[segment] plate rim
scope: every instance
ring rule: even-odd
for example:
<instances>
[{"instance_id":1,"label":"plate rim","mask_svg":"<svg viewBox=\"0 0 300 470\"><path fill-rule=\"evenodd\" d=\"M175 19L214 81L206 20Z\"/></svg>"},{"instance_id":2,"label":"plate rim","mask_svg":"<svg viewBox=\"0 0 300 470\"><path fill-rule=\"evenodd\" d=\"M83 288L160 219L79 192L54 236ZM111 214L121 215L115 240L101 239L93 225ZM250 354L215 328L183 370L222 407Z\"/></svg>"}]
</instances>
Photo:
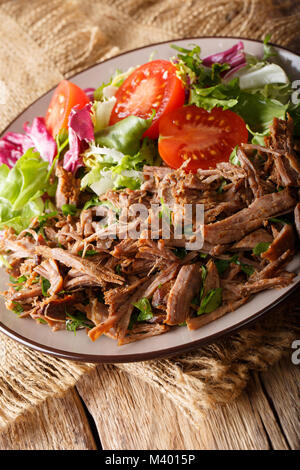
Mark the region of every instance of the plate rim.
<instances>
[{"instance_id":1,"label":"plate rim","mask_svg":"<svg viewBox=\"0 0 300 470\"><path fill-rule=\"evenodd\" d=\"M290 289L267 306L252 315L246 319L222 330L200 339L183 344L163 349L141 353L137 353L118 355L95 355L82 353L70 352L44 345L41 343L31 340L9 328L0 321L0 332L26 347L28 347L42 353L68 360L79 362L93 363L97 364L104 363L110 364L121 363L138 362L168 357L176 355L180 353L187 352L208 344L220 338L237 331L244 327L252 324L259 318L273 309L281 303L299 288L300 284L299 279ZM68 79L72 79L82 73L97 67L112 60L132 52L169 43L174 43L180 41L190 40L209 39L213 40L220 39L228 39L245 40L259 44L263 44L263 41L246 37L234 36L222 36L192 36L167 40L149 44L125 51L90 66L68 77ZM8 128L14 124L22 114L26 112L47 94L56 88L57 84L48 90L31 103L18 114L5 128L1 133L0 138L7 132ZM279 49L292 53L300 59L300 55L287 47L281 46L271 42L269 44Z\"/></svg>"}]
</instances>

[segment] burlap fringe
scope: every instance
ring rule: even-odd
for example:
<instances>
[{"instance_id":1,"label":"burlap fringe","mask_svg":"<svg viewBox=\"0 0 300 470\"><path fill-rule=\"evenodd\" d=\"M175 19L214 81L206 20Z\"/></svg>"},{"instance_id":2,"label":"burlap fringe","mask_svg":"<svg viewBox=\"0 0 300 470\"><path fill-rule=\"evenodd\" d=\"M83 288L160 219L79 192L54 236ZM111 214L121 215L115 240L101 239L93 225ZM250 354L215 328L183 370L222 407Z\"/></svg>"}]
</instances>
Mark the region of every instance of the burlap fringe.
<instances>
[{"instance_id":1,"label":"burlap fringe","mask_svg":"<svg viewBox=\"0 0 300 470\"><path fill-rule=\"evenodd\" d=\"M61 79L121 51L155 42L186 36L217 35L230 35L262 39L266 33L272 33L273 42L299 49L300 1L252 0L84 0L51 0L14 0L6 1L0 0L0 80L4 81L10 95L9 106L0 106L0 130L31 102ZM134 364L117 365L125 372L136 375L166 394L197 424L198 417L208 408L227 403L236 398L246 386L251 370L263 370L277 361L288 351L295 336L299 311L292 300L252 327L237 333L212 345L175 358ZM93 369L94 365L76 363L50 357L18 345L4 335L0 335L0 427L7 425L51 396L60 394L76 384L81 375Z\"/></svg>"},{"instance_id":2,"label":"burlap fringe","mask_svg":"<svg viewBox=\"0 0 300 470\"><path fill-rule=\"evenodd\" d=\"M48 396L58 396L62 394L69 388L75 385L76 383L83 374L92 370L96 366L89 364L82 364L64 360L44 355L28 348L22 347L7 337L0 335L0 367L1 371L0 382L0 428L2 428L45 400Z\"/></svg>"}]
</instances>

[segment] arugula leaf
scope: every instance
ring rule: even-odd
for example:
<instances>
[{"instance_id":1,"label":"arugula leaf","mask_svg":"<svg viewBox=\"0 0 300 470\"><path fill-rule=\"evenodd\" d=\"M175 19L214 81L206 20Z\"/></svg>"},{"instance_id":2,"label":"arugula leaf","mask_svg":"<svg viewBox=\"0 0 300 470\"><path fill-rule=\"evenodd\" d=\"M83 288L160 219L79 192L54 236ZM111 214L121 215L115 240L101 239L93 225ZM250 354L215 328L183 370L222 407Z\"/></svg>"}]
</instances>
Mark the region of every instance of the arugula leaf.
<instances>
[{"instance_id":1,"label":"arugula leaf","mask_svg":"<svg viewBox=\"0 0 300 470\"><path fill-rule=\"evenodd\" d=\"M218 189L217 188L217 193L219 193L219 194L223 192L224 188L227 184L226 180L224 179L223 179Z\"/></svg>"},{"instance_id":2,"label":"arugula leaf","mask_svg":"<svg viewBox=\"0 0 300 470\"><path fill-rule=\"evenodd\" d=\"M39 226L42 227L47 223L48 219L50 219L56 217L58 215L58 211L52 211L54 212L47 213L42 215L38 217Z\"/></svg>"},{"instance_id":3,"label":"arugula leaf","mask_svg":"<svg viewBox=\"0 0 300 470\"><path fill-rule=\"evenodd\" d=\"M277 223L279 223L283 225L289 224L289 225L292 223L282 218L277 218L271 217L267 220L270 222Z\"/></svg>"},{"instance_id":4,"label":"arugula leaf","mask_svg":"<svg viewBox=\"0 0 300 470\"><path fill-rule=\"evenodd\" d=\"M41 318L37 318L37 321L42 324L47 324L47 321Z\"/></svg>"},{"instance_id":5,"label":"arugula leaf","mask_svg":"<svg viewBox=\"0 0 300 470\"><path fill-rule=\"evenodd\" d=\"M203 296L205 280L207 276L207 268L203 265L201 265L201 280L202 282L199 297L201 301L202 296Z\"/></svg>"},{"instance_id":6,"label":"arugula leaf","mask_svg":"<svg viewBox=\"0 0 300 470\"><path fill-rule=\"evenodd\" d=\"M23 275L18 278L17 279L11 276L9 276L9 280L14 284L20 283L24 283L27 279L28 278L24 275Z\"/></svg>"},{"instance_id":7,"label":"arugula leaf","mask_svg":"<svg viewBox=\"0 0 300 470\"><path fill-rule=\"evenodd\" d=\"M41 281L42 293L44 297L47 297L48 295L48 290L51 286L51 284L49 280L45 278L42 277Z\"/></svg>"},{"instance_id":8,"label":"arugula leaf","mask_svg":"<svg viewBox=\"0 0 300 470\"><path fill-rule=\"evenodd\" d=\"M215 261L214 261L217 268L219 274L223 274L229 266L230 264L230 260L219 259L215 259Z\"/></svg>"},{"instance_id":9,"label":"arugula leaf","mask_svg":"<svg viewBox=\"0 0 300 470\"><path fill-rule=\"evenodd\" d=\"M99 251L93 250L87 250L85 253L85 257L88 257L93 256L99 253L97 252ZM78 253L79 256L82 256L83 252L83 250L80 250Z\"/></svg>"},{"instance_id":10,"label":"arugula leaf","mask_svg":"<svg viewBox=\"0 0 300 470\"><path fill-rule=\"evenodd\" d=\"M230 262L235 264L239 265L241 269L247 276L251 276L254 272L254 267L250 265L243 263L239 260L239 255L234 255L230 260Z\"/></svg>"},{"instance_id":11,"label":"arugula leaf","mask_svg":"<svg viewBox=\"0 0 300 470\"><path fill-rule=\"evenodd\" d=\"M249 276L254 273L254 268L250 265L241 262L238 257L240 255L235 255L231 258L226 260L222 259L217 259L214 261L218 270L219 274L223 274L229 266L231 262L240 266L242 271Z\"/></svg>"},{"instance_id":12,"label":"arugula leaf","mask_svg":"<svg viewBox=\"0 0 300 470\"><path fill-rule=\"evenodd\" d=\"M77 312L73 314L68 313L66 314L67 318L66 323L66 330L69 331L73 331L76 336L77 329L84 328L92 329L94 325L87 318L85 314L79 311L75 311Z\"/></svg>"},{"instance_id":13,"label":"arugula leaf","mask_svg":"<svg viewBox=\"0 0 300 470\"><path fill-rule=\"evenodd\" d=\"M253 254L257 256L260 256L263 252L267 251L270 245L270 243L268 242L259 242L253 249Z\"/></svg>"},{"instance_id":14,"label":"arugula leaf","mask_svg":"<svg viewBox=\"0 0 300 470\"><path fill-rule=\"evenodd\" d=\"M83 208L83 210L85 210L91 207L102 205L107 207L113 211L117 213L120 213L120 209L115 206L110 202L112 201L100 201L98 197L96 196L95 196L86 202Z\"/></svg>"},{"instance_id":15,"label":"arugula leaf","mask_svg":"<svg viewBox=\"0 0 300 470\"><path fill-rule=\"evenodd\" d=\"M230 65L226 63L213 63L211 67L206 67L203 63L200 57L201 50L199 46L195 45L192 49L183 48L174 44L170 46L179 52L177 55L178 58L171 60L177 69L177 75L182 81L185 86L194 85L205 87L209 87L217 84L221 82L221 73L230 68Z\"/></svg>"},{"instance_id":16,"label":"arugula leaf","mask_svg":"<svg viewBox=\"0 0 300 470\"><path fill-rule=\"evenodd\" d=\"M14 306L15 307L11 310L18 315L20 315L23 311L24 313L24 309L21 304L15 301L12 301L12 303Z\"/></svg>"},{"instance_id":17,"label":"arugula leaf","mask_svg":"<svg viewBox=\"0 0 300 470\"><path fill-rule=\"evenodd\" d=\"M234 165L238 166L242 166L241 165L238 159L237 154L238 146L236 146L232 151L229 157L229 161Z\"/></svg>"},{"instance_id":18,"label":"arugula leaf","mask_svg":"<svg viewBox=\"0 0 300 470\"><path fill-rule=\"evenodd\" d=\"M14 284L14 290L18 292L19 291L24 287L23 284L25 281L26 283L27 278L24 274L23 276L21 276L17 279L16 279L11 276L9 276L9 279L12 284Z\"/></svg>"},{"instance_id":19,"label":"arugula leaf","mask_svg":"<svg viewBox=\"0 0 300 470\"><path fill-rule=\"evenodd\" d=\"M271 38L271 34L267 34L264 39L263 44L264 50L263 61L267 61L270 58L278 55L277 51L273 48L273 46L269 44L269 42Z\"/></svg>"},{"instance_id":20,"label":"arugula leaf","mask_svg":"<svg viewBox=\"0 0 300 470\"><path fill-rule=\"evenodd\" d=\"M215 289L211 289L202 300L200 306L200 307L197 312L197 316L205 313L210 313L218 308L222 303L222 288L217 288Z\"/></svg>"},{"instance_id":21,"label":"arugula leaf","mask_svg":"<svg viewBox=\"0 0 300 470\"><path fill-rule=\"evenodd\" d=\"M181 247L178 247L173 249L173 252L178 258L183 259L184 259L187 254L187 250L185 248Z\"/></svg>"},{"instance_id":22,"label":"arugula leaf","mask_svg":"<svg viewBox=\"0 0 300 470\"><path fill-rule=\"evenodd\" d=\"M132 330L134 326L137 321L137 316L138 318L139 314L137 310L134 310L132 314L131 315L127 330Z\"/></svg>"},{"instance_id":23,"label":"arugula leaf","mask_svg":"<svg viewBox=\"0 0 300 470\"><path fill-rule=\"evenodd\" d=\"M73 216L76 215L77 209L77 207L75 205L71 204L63 204L61 208L62 211L65 216L69 215Z\"/></svg>"},{"instance_id":24,"label":"arugula leaf","mask_svg":"<svg viewBox=\"0 0 300 470\"><path fill-rule=\"evenodd\" d=\"M172 222L172 213L168 206L165 204L163 199L161 196L160 200L162 209L160 210L159 214L159 218L166 220L170 225Z\"/></svg>"},{"instance_id":25,"label":"arugula leaf","mask_svg":"<svg viewBox=\"0 0 300 470\"><path fill-rule=\"evenodd\" d=\"M139 301L133 304L140 312L136 320L140 322L142 321L146 321L154 317L153 316L151 305L148 299L146 298L141 298Z\"/></svg>"},{"instance_id":26,"label":"arugula leaf","mask_svg":"<svg viewBox=\"0 0 300 470\"><path fill-rule=\"evenodd\" d=\"M119 263L117 266L116 264L115 271L116 273L120 275L121 275L122 271L121 265Z\"/></svg>"}]
</instances>

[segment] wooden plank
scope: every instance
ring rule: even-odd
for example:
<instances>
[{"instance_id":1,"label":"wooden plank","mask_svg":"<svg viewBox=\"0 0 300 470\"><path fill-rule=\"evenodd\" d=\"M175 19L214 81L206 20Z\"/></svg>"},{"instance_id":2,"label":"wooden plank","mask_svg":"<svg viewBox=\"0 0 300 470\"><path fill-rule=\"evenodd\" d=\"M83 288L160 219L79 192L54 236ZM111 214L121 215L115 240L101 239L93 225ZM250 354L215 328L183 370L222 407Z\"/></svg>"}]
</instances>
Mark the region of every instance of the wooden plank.
<instances>
[{"instance_id":1,"label":"wooden plank","mask_svg":"<svg viewBox=\"0 0 300 470\"><path fill-rule=\"evenodd\" d=\"M269 449L270 445L263 424L255 407L255 399L246 392L234 403L210 412L203 416L197 428L178 410L173 402L156 390L137 378L126 374L113 366L100 366L90 375L82 378L77 385L77 389L93 417L96 423L103 448L108 450L117 449L125 450L142 449L150 450L169 449L175 450L186 449Z\"/></svg>"},{"instance_id":2,"label":"wooden plank","mask_svg":"<svg viewBox=\"0 0 300 470\"><path fill-rule=\"evenodd\" d=\"M262 424L269 439L271 449L278 450L288 450L289 448L288 444L279 424L261 385L259 376L258 372L253 375L253 380L251 381L247 390L252 407L258 422L260 420Z\"/></svg>"},{"instance_id":3,"label":"wooden plank","mask_svg":"<svg viewBox=\"0 0 300 470\"><path fill-rule=\"evenodd\" d=\"M290 356L281 361L267 372L261 375L262 382L271 405L274 409L276 415L281 428L291 449L296 450L300 449L300 398L299 394L300 388L300 367L292 364Z\"/></svg>"},{"instance_id":4,"label":"wooden plank","mask_svg":"<svg viewBox=\"0 0 300 470\"><path fill-rule=\"evenodd\" d=\"M35 409L32 413L28 413L21 419L0 433L0 450L93 450L97 448L83 406L75 389L71 389L62 397L56 397L49 399L43 404Z\"/></svg>"},{"instance_id":5,"label":"wooden plank","mask_svg":"<svg viewBox=\"0 0 300 470\"><path fill-rule=\"evenodd\" d=\"M262 374L255 374L247 389L236 402L224 407L208 412L201 420L198 428L192 426L189 420L177 409L175 404L159 392L135 377L126 374L113 366L99 366L93 373L82 378L78 385L78 391L85 402L96 423L104 449L112 450L117 449L170 449L174 450L229 449L299 449L299 396L300 369L286 360ZM85 412L76 390L72 388L64 397L51 399L0 434L0 450L39 449L96 449L96 444Z\"/></svg>"}]
</instances>

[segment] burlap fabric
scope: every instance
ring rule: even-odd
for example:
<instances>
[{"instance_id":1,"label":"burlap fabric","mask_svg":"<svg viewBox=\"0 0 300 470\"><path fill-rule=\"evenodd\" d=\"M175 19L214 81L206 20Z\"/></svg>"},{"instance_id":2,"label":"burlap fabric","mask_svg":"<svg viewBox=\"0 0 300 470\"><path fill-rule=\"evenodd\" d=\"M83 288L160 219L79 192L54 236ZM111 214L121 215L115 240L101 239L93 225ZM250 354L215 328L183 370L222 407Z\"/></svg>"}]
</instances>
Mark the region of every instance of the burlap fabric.
<instances>
[{"instance_id":1,"label":"burlap fabric","mask_svg":"<svg viewBox=\"0 0 300 470\"><path fill-rule=\"evenodd\" d=\"M300 1L218 0L88 0L84 1L42 0L0 0L0 79L5 83L8 105L0 105L0 132L20 112L35 99L56 84L59 80L121 51L150 43L187 36L208 35L232 35L262 39L266 33L271 32L273 42L296 49L300 38ZM262 370L276 362L290 347L296 333L296 322L299 309L295 307L295 295L290 300L253 326L214 344L173 359L151 361L142 363L118 365L124 371L138 376L167 394L195 423L200 413L207 408L226 403L238 396L247 383L251 370ZM49 357L18 345L4 335L0 335L0 426L5 426L50 396L63 393L67 388L74 385L81 375L94 368L92 364L79 364Z\"/></svg>"}]
</instances>

